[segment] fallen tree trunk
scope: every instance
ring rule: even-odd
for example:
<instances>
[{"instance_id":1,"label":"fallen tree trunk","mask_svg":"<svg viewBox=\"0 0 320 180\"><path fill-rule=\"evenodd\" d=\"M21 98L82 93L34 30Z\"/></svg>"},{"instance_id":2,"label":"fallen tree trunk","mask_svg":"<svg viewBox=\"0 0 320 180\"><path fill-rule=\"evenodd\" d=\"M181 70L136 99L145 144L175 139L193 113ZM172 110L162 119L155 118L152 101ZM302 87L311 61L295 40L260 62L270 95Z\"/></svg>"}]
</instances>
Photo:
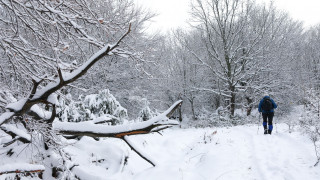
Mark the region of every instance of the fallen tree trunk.
<instances>
[{"instance_id":1,"label":"fallen tree trunk","mask_svg":"<svg viewBox=\"0 0 320 180\"><path fill-rule=\"evenodd\" d=\"M77 123L63 122L54 122L53 127L58 133L65 135L70 135L74 137L79 136L89 136L94 138L101 137L108 137L119 138L123 140L128 146L142 158L153 166L157 165L143 154L128 140L128 136L133 135L146 134L154 132L158 132L164 129L171 127L175 125L179 125L179 121L171 120L169 119L176 110L181 106L183 101L181 100L174 103L171 107L161 114L147 121L127 125L109 126L97 124L89 121Z\"/></svg>"},{"instance_id":2,"label":"fallen tree trunk","mask_svg":"<svg viewBox=\"0 0 320 180\"><path fill-rule=\"evenodd\" d=\"M175 102L171 107L161 114L147 121L127 125L109 126L97 124L89 121L77 123L63 122L54 122L53 125L54 130L63 135L70 135L74 137L81 136L89 136L94 138L101 137L108 137L119 138L123 140L128 146L142 158L155 167L155 163L148 158L143 154L128 140L128 136L133 135L146 134L154 132L158 132L164 129L171 127L175 125L179 125L179 121L171 120L169 119L175 111L181 106L183 101L179 100L179 101Z\"/></svg>"},{"instance_id":3,"label":"fallen tree trunk","mask_svg":"<svg viewBox=\"0 0 320 180\"><path fill-rule=\"evenodd\" d=\"M124 136L142 134L147 134L152 132L156 132L179 124L180 123L174 120L170 120L169 118L173 113L176 109L180 107L182 103L181 99L175 103L167 110L161 114L147 121L131 124L126 125L110 126L95 124L89 121L85 122L76 123L64 122L53 122L53 128L60 134L66 135L81 136L88 136L96 138L97 137L106 137L123 138Z\"/></svg>"}]
</instances>

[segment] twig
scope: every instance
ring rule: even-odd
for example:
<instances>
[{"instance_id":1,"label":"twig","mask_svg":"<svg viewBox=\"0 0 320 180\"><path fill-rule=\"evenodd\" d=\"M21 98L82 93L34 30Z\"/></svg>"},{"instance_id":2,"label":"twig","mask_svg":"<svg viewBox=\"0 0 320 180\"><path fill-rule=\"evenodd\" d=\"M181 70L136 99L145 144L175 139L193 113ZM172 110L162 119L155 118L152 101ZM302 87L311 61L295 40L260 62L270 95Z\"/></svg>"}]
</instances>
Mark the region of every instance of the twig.
<instances>
[{"instance_id":1,"label":"twig","mask_svg":"<svg viewBox=\"0 0 320 180\"><path fill-rule=\"evenodd\" d=\"M150 160L142 154L131 145L127 139L127 136L125 136L120 139L122 139L126 142L128 146L142 158L148 162L153 166L155 167L155 164Z\"/></svg>"}]
</instances>

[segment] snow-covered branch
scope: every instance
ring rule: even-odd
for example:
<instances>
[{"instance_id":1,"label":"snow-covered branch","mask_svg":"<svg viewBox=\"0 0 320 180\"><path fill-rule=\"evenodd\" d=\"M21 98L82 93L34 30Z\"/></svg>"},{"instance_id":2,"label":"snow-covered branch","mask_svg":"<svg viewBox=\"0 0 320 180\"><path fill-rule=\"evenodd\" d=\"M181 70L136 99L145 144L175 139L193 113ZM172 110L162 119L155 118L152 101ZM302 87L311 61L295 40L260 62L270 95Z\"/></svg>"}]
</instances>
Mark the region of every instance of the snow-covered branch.
<instances>
[{"instance_id":1,"label":"snow-covered branch","mask_svg":"<svg viewBox=\"0 0 320 180\"><path fill-rule=\"evenodd\" d=\"M42 173L45 169L46 168L42 165L38 165L25 163L11 163L13 164L8 164L1 166L0 167L0 175L12 173Z\"/></svg>"},{"instance_id":2,"label":"snow-covered branch","mask_svg":"<svg viewBox=\"0 0 320 180\"><path fill-rule=\"evenodd\" d=\"M177 121L169 119L175 110L181 106L182 102L181 100L173 104L171 107L161 114L147 121L132 124L113 126L108 126L104 125L96 124L90 121L77 123L61 122L54 122L53 126L55 130L62 134L67 135L85 136L96 137L109 137L122 138L128 135L147 134L153 132L157 132L163 129L163 128L167 128L179 124Z\"/></svg>"},{"instance_id":3,"label":"snow-covered branch","mask_svg":"<svg viewBox=\"0 0 320 180\"><path fill-rule=\"evenodd\" d=\"M50 95L63 87L75 81L82 76L98 61L104 57L112 54L112 51L116 49L124 38L130 33L131 29L131 25L129 25L128 31L113 45L108 45L104 46L101 50L96 53L86 62L81 66L70 73L62 74L62 72L59 73L59 77L57 77L54 81L49 83L44 87L42 89L38 89L37 83L34 83L34 87L28 99L25 98L13 103L7 105L6 108L9 112L3 113L0 117L0 125L5 123L13 116L19 116L24 114L34 105L40 103L49 103L48 99Z\"/></svg>"},{"instance_id":4,"label":"snow-covered branch","mask_svg":"<svg viewBox=\"0 0 320 180\"><path fill-rule=\"evenodd\" d=\"M134 142L131 142L128 136L124 136L122 139L126 142L129 147L134 151L142 158L148 162L153 166L155 167L157 165L151 160L150 159L152 158L148 157L147 157L141 153L138 149L133 143Z\"/></svg>"}]
</instances>

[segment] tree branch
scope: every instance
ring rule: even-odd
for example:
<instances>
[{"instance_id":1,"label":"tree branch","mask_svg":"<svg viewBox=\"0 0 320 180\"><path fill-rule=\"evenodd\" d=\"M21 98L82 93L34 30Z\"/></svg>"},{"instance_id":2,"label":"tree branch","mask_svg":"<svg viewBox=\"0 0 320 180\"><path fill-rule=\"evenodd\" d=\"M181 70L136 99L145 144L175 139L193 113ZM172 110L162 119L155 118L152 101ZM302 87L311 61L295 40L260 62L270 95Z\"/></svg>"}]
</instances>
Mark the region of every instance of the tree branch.
<instances>
[{"instance_id":1,"label":"tree branch","mask_svg":"<svg viewBox=\"0 0 320 180\"><path fill-rule=\"evenodd\" d=\"M58 68L59 77L57 77L55 81L49 83L43 88L39 90L37 81L34 81L34 86L32 91L28 99L23 99L17 102L8 105L6 108L9 112L1 114L0 119L0 126L5 123L9 121L13 116L20 116L24 114L34 105L40 103L46 102L49 96L56 91L69 84L75 81L86 73L96 62L100 60L104 57L112 54L112 51L116 49L124 38L130 33L131 29L131 24L130 24L127 32L119 39L115 45L108 45L104 46L101 50L96 53L86 62L81 66L70 73L68 73L64 77L62 73Z\"/></svg>"},{"instance_id":2,"label":"tree branch","mask_svg":"<svg viewBox=\"0 0 320 180\"><path fill-rule=\"evenodd\" d=\"M18 140L24 143L30 143L31 141L31 136L25 132L23 130L19 129L13 125L9 124L7 124L2 126L1 125L0 129L11 136L13 140L12 142L7 143L5 143L9 145L11 144L17 140Z\"/></svg>"},{"instance_id":3,"label":"tree branch","mask_svg":"<svg viewBox=\"0 0 320 180\"><path fill-rule=\"evenodd\" d=\"M178 125L179 123L173 120L169 120L169 118L173 113L176 109L180 107L183 102L180 100L173 104L171 107L161 114L147 121L126 125L110 126L95 124L91 122L72 123L68 122L56 122L52 125L54 125L54 129L58 131L58 133L65 135L82 136L88 136L96 138L97 137L107 137L122 138L128 135L147 134L153 132L159 131L165 129L174 125Z\"/></svg>"},{"instance_id":4,"label":"tree branch","mask_svg":"<svg viewBox=\"0 0 320 180\"><path fill-rule=\"evenodd\" d=\"M8 164L1 166L0 167L0 175L12 173L42 173L45 169L45 167L41 165L30 164L26 163L11 163L13 164Z\"/></svg>"},{"instance_id":5,"label":"tree branch","mask_svg":"<svg viewBox=\"0 0 320 180\"><path fill-rule=\"evenodd\" d=\"M36 79L32 79L33 84L33 88L29 96L29 99L32 99L34 95L35 94L39 84L45 79L43 79L39 81L34 80Z\"/></svg>"},{"instance_id":6,"label":"tree branch","mask_svg":"<svg viewBox=\"0 0 320 180\"><path fill-rule=\"evenodd\" d=\"M155 163L154 163L145 156L142 154L135 148L134 147L130 142L128 139L128 136L123 136L121 139L126 142L127 145L135 152L142 158L152 165L153 166L155 167Z\"/></svg>"},{"instance_id":7,"label":"tree branch","mask_svg":"<svg viewBox=\"0 0 320 180\"><path fill-rule=\"evenodd\" d=\"M10 171L0 172L0 175L12 173L41 173L45 170L33 170L29 171L19 170L12 170L14 171Z\"/></svg>"}]
</instances>

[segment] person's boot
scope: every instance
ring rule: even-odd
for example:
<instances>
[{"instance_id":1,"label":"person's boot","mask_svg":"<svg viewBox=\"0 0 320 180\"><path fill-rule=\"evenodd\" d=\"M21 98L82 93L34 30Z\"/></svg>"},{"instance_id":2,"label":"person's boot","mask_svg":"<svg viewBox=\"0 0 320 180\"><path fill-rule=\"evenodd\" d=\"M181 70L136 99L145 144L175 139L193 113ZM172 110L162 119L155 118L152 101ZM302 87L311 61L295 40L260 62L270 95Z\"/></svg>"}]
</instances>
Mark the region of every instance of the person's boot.
<instances>
[{"instance_id":1,"label":"person's boot","mask_svg":"<svg viewBox=\"0 0 320 180\"><path fill-rule=\"evenodd\" d=\"M266 125L262 126L264 127L264 134L268 134L267 126Z\"/></svg>"},{"instance_id":2,"label":"person's boot","mask_svg":"<svg viewBox=\"0 0 320 180\"><path fill-rule=\"evenodd\" d=\"M268 134L270 134L271 136L272 130L268 130Z\"/></svg>"}]
</instances>

